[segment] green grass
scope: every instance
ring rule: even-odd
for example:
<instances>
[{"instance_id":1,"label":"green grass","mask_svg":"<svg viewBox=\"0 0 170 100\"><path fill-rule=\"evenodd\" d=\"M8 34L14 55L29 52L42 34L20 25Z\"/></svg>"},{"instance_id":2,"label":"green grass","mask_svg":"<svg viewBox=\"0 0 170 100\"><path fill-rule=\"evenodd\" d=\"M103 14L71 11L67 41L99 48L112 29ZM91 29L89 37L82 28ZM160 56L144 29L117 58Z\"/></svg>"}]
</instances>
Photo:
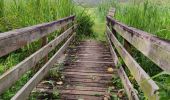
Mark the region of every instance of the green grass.
<instances>
[{"instance_id":1,"label":"green grass","mask_svg":"<svg viewBox=\"0 0 170 100\"><path fill-rule=\"evenodd\" d=\"M136 4L132 3L126 4L121 4L117 6L116 15L116 19L130 26L146 31L158 36L159 37L166 39L170 39L170 18L169 20L170 14L170 7L168 7L165 5L159 5L150 1L146 1L143 3Z\"/></svg>"},{"instance_id":2,"label":"green grass","mask_svg":"<svg viewBox=\"0 0 170 100\"><path fill-rule=\"evenodd\" d=\"M74 10L74 6L70 0L33 0L14 0L10 1L6 0L8 1L4 1L4 7L3 11L0 11L0 12L4 12L3 18L0 19L0 30L1 32L10 30L27 26L29 26L37 24L44 22L47 22L59 19L70 15L73 14ZM0 4L3 2L2 0ZM63 6L64 5L66 6Z\"/></svg>"}]
</instances>

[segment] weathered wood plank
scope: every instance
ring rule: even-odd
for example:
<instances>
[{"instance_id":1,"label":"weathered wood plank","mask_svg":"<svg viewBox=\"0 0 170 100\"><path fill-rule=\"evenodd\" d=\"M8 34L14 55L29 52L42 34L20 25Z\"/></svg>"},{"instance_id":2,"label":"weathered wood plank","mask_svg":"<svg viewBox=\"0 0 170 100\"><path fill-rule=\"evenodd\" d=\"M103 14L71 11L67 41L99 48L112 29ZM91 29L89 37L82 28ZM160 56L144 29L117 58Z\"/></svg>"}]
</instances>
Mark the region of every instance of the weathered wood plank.
<instances>
[{"instance_id":1,"label":"weathered wood plank","mask_svg":"<svg viewBox=\"0 0 170 100\"><path fill-rule=\"evenodd\" d=\"M10 53L11 52L16 50L26 45L27 44L39 39L53 32L70 23L73 22L74 18L74 16L71 16L57 21L55 21L48 23L37 25L33 26L20 29L7 32L3 33L0 33L0 57L1 57Z\"/></svg>"},{"instance_id":2,"label":"weathered wood plank","mask_svg":"<svg viewBox=\"0 0 170 100\"><path fill-rule=\"evenodd\" d=\"M64 75L80 75L93 76L98 76L102 77L103 76L112 77L112 74L108 74L94 73L89 73L75 72L63 72Z\"/></svg>"},{"instance_id":3,"label":"weathered wood plank","mask_svg":"<svg viewBox=\"0 0 170 100\"><path fill-rule=\"evenodd\" d=\"M148 100L155 100L159 99L158 94L159 87L155 84L155 83L149 76L140 66L133 58L123 47L120 43L112 33L109 28L108 26L107 28L107 32L108 36L110 36L112 42L120 55L129 69L131 73L135 78L137 82L143 91L145 95L150 99Z\"/></svg>"},{"instance_id":4,"label":"weathered wood plank","mask_svg":"<svg viewBox=\"0 0 170 100\"><path fill-rule=\"evenodd\" d=\"M117 74L113 74L112 77L104 76L97 77L91 76L90 77L86 75L74 75L70 76L68 75L64 77L67 78L69 79L70 78L78 78L91 79L95 79L93 78L100 80L111 80L113 76L114 77L117 77Z\"/></svg>"},{"instance_id":5,"label":"weathered wood plank","mask_svg":"<svg viewBox=\"0 0 170 100\"><path fill-rule=\"evenodd\" d=\"M69 83L73 83L77 82L78 83L82 83L83 86L84 83L89 84L101 84L105 85L113 82L111 81L105 80L101 80L99 81L96 79L97 80L93 79L83 79L83 76L82 79L73 78L69 79L68 78L65 82Z\"/></svg>"},{"instance_id":6,"label":"weathered wood plank","mask_svg":"<svg viewBox=\"0 0 170 100\"><path fill-rule=\"evenodd\" d=\"M87 95L91 96L100 95L98 96L106 95L106 92L102 92L96 91L98 92L94 91L88 91L74 90L60 90L60 93L65 94L79 95Z\"/></svg>"},{"instance_id":7,"label":"weathered wood plank","mask_svg":"<svg viewBox=\"0 0 170 100\"><path fill-rule=\"evenodd\" d=\"M81 61L79 60L74 62L79 63L91 63L104 64L113 64L113 62L107 62L103 61L105 62L101 61L102 62L96 61Z\"/></svg>"},{"instance_id":8,"label":"weathered wood plank","mask_svg":"<svg viewBox=\"0 0 170 100\"><path fill-rule=\"evenodd\" d=\"M0 77L0 94L1 94L7 89L11 86L25 73L37 64L37 62L41 60L43 58L51 51L60 43L74 31L73 27L70 28L62 34L53 40L45 46L43 47L39 50L33 54L17 65L13 67L13 68L9 70L1 76Z\"/></svg>"},{"instance_id":9,"label":"weathered wood plank","mask_svg":"<svg viewBox=\"0 0 170 100\"><path fill-rule=\"evenodd\" d=\"M118 71L119 77L120 77L124 87L128 96L129 100L139 100L139 99L133 87L126 74L121 65ZM107 32L106 35L106 36L108 40L110 48L110 51L112 55L112 58L114 58L114 61L115 65L118 65L118 58L115 51L114 50L112 46L112 44L109 37L111 36L108 36Z\"/></svg>"},{"instance_id":10,"label":"weathered wood plank","mask_svg":"<svg viewBox=\"0 0 170 100\"><path fill-rule=\"evenodd\" d=\"M75 35L74 33L66 42L56 53L41 69L24 85L11 100L26 100L29 95L33 89L44 77L48 72L53 65L55 64L58 59L66 49L70 43L73 39Z\"/></svg>"},{"instance_id":11,"label":"weathered wood plank","mask_svg":"<svg viewBox=\"0 0 170 100\"><path fill-rule=\"evenodd\" d=\"M115 20L108 16L107 18L109 22L110 21L111 21L114 28L120 35L136 48L151 60L156 64L162 69L165 71L170 72L170 41L161 39L161 38L155 36L146 32L130 27L127 26Z\"/></svg>"},{"instance_id":12,"label":"weathered wood plank","mask_svg":"<svg viewBox=\"0 0 170 100\"><path fill-rule=\"evenodd\" d=\"M62 94L61 96L61 100L103 100L104 97L102 96L94 96L84 95L80 95L66 94Z\"/></svg>"},{"instance_id":13,"label":"weathered wood plank","mask_svg":"<svg viewBox=\"0 0 170 100\"><path fill-rule=\"evenodd\" d=\"M106 92L107 90L107 88L95 87L91 87L77 86L67 87L59 86L61 87L58 86L54 88L62 90L64 89L67 90L75 90L88 91L95 91L98 92L96 91L102 92Z\"/></svg>"}]
</instances>

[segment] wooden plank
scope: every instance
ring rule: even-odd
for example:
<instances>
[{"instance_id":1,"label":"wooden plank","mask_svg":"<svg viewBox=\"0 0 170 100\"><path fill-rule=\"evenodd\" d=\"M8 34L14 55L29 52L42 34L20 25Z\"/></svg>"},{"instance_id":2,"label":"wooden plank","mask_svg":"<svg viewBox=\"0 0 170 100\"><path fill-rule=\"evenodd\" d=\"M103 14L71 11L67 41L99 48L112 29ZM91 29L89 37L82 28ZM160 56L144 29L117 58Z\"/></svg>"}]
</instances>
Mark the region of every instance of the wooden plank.
<instances>
[{"instance_id":1,"label":"wooden plank","mask_svg":"<svg viewBox=\"0 0 170 100\"><path fill-rule=\"evenodd\" d=\"M98 95L103 96L101 95L106 95L106 92L102 92L96 91L98 92L94 91L88 91L74 90L60 90L61 95L62 94L66 94L79 95L86 95L93 96Z\"/></svg>"},{"instance_id":2,"label":"wooden plank","mask_svg":"<svg viewBox=\"0 0 170 100\"><path fill-rule=\"evenodd\" d=\"M117 74L113 74L112 77L104 76L100 76L96 77L98 76L94 76L80 75L73 75L70 76L68 75L64 77L69 79L70 78L82 78L83 77L85 79L95 79L93 78L100 80L110 80L114 77L117 77Z\"/></svg>"},{"instance_id":3,"label":"wooden plank","mask_svg":"<svg viewBox=\"0 0 170 100\"><path fill-rule=\"evenodd\" d=\"M33 54L17 65L15 66L11 69L6 72L2 75L0 77L0 94L1 94L7 89L11 86L25 73L37 64L37 62L43 58L51 51L60 43L74 31L73 27L70 28L62 34L53 40L45 46Z\"/></svg>"},{"instance_id":4,"label":"wooden plank","mask_svg":"<svg viewBox=\"0 0 170 100\"><path fill-rule=\"evenodd\" d=\"M71 67L66 67L64 68L64 72L76 72L89 73L87 72L92 73L100 73L107 74L110 72L107 71L109 67L107 68L105 68L105 70L102 68L98 67L94 67L90 68L90 67L87 68L79 67L78 66L73 68ZM112 75L115 74L117 74L117 69L113 69L114 71L113 70Z\"/></svg>"},{"instance_id":5,"label":"wooden plank","mask_svg":"<svg viewBox=\"0 0 170 100\"><path fill-rule=\"evenodd\" d=\"M139 99L133 87L126 74L121 65L118 71L119 77L120 77L125 89L128 96L129 100L139 100ZM107 32L106 35L109 43L110 49L110 51L114 60L116 66L117 64L118 66L118 58L115 51L114 50L112 46L112 44L109 37L111 36L108 36Z\"/></svg>"},{"instance_id":6,"label":"wooden plank","mask_svg":"<svg viewBox=\"0 0 170 100\"><path fill-rule=\"evenodd\" d=\"M80 75L93 76L101 76L102 77L103 76L112 77L112 74L108 74L94 73L89 73L75 72L63 72L64 75Z\"/></svg>"},{"instance_id":7,"label":"wooden plank","mask_svg":"<svg viewBox=\"0 0 170 100\"><path fill-rule=\"evenodd\" d=\"M48 23L37 25L33 26L20 29L7 32L3 33L0 33L0 57L1 57L10 53L11 52L16 50L26 45L27 44L39 39L53 32L70 23L73 22L75 16L71 16L57 21L55 21Z\"/></svg>"},{"instance_id":8,"label":"wooden plank","mask_svg":"<svg viewBox=\"0 0 170 100\"><path fill-rule=\"evenodd\" d=\"M162 69L165 71L170 72L170 41L168 40L164 40L160 38L146 32L130 27L127 26L115 20L108 16L107 18L109 22L110 21L111 21L114 28L117 32L131 44L136 48L142 53L146 56L156 64Z\"/></svg>"},{"instance_id":9,"label":"wooden plank","mask_svg":"<svg viewBox=\"0 0 170 100\"><path fill-rule=\"evenodd\" d=\"M102 96L92 96L84 95L80 95L66 94L61 94L61 100L102 100L105 98Z\"/></svg>"},{"instance_id":10,"label":"wooden plank","mask_svg":"<svg viewBox=\"0 0 170 100\"><path fill-rule=\"evenodd\" d=\"M95 87L90 87L78 86L66 87L60 86L62 87L57 86L57 88L56 86L54 90L59 90L57 89L64 90L62 89L69 90L75 90L88 91L93 91L106 92L107 90L107 88Z\"/></svg>"},{"instance_id":11,"label":"wooden plank","mask_svg":"<svg viewBox=\"0 0 170 100\"><path fill-rule=\"evenodd\" d=\"M93 69L90 70L86 69L88 70L79 69L79 70L76 68L72 68L68 69L64 69L64 72L76 72L89 73L105 73L103 74L108 73L107 71L107 67L105 70L99 70L101 69L97 70L91 70ZM114 71L118 71L116 70L115 70ZM113 72L115 73L117 72Z\"/></svg>"},{"instance_id":12,"label":"wooden plank","mask_svg":"<svg viewBox=\"0 0 170 100\"><path fill-rule=\"evenodd\" d=\"M112 42L120 55L129 69L131 73L135 78L137 82L143 91L147 98L148 96L149 100L155 100L159 99L158 94L159 87L158 87L152 79L151 80L149 76L140 66L133 58L123 47L120 43L112 33L109 28L108 26L107 28L107 32L108 36L110 36Z\"/></svg>"},{"instance_id":13,"label":"wooden plank","mask_svg":"<svg viewBox=\"0 0 170 100\"><path fill-rule=\"evenodd\" d=\"M110 82L111 82L113 81L104 80L100 80L94 77L94 80L93 78L89 79L83 78L84 77L80 78L66 78L66 81L64 82L69 82L69 83L73 82L77 82L88 83L95 83L102 84L106 84Z\"/></svg>"},{"instance_id":14,"label":"wooden plank","mask_svg":"<svg viewBox=\"0 0 170 100\"><path fill-rule=\"evenodd\" d=\"M74 33L66 42L56 53L41 69L24 85L17 93L11 100L26 100L29 95L34 88L44 77L48 72L53 65L55 64L58 59L66 49L70 43L73 39L75 35Z\"/></svg>"},{"instance_id":15,"label":"wooden plank","mask_svg":"<svg viewBox=\"0 0 170 100\"><path fill-rule=\"evenodd\" d=\"M105 62L101 61L102 62L96 61L81 61L79 60L74 62L79 63L91 63L104 64L113 64L113 62L109 62L103 61Z\"/></svg>"}]
</instances>

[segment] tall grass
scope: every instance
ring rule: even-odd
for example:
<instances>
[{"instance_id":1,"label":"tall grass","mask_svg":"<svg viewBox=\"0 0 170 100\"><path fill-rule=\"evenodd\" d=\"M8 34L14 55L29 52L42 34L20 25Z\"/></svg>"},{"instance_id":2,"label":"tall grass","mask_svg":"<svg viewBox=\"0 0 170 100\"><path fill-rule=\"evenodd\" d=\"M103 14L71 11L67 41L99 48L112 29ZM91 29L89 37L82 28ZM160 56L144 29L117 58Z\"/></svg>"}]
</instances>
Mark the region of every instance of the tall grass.
<instances>
[{"instance_id":1,"label":"tall grass","mask_svg":"<svg viewBox=\"0 0 170 100\"><path fill-rule=\"evenodd\" d=\"M2 20L1 18L0 27L1 31L5 31L13 29L19 28L36 24L44 22L47 22L59 19L60 18L68 16L72 14L73 14L74 10L74 5L73 5L71 0L18 0L8 1L9 0L5 1L5 6L4 8L5 12L5 16Z\"/></svg>"},{"instance_id":2,"label":"tall grass","mask_svg":"<svg viewBox=\"0 0 170 100\"><path fill-rule=\"evenodd\" d=\"M0 3L0 18L2 18L4 14L4 0L1 0Z\"/></svg>"},{"instance_id":3,"label":"tall grass","mask_svg":"<svg viewBox=\"0 0 170 100\"><path fill-rule=\"evenodd\" d=\"M112 0L106 0L108 1L102 0L101 2L97 7L97 12L101 19L101 20L105 20L106 16L107 15L110 8L115 6L117 2L118 1Z\"/></svg>"},{"instance_id":4,"label":"tall grass","mask_svg":"<svg viewBox=\"0 0 170 100\"><path fill-rule=\"evenodd\" d=\"M125 5L121 5L117 6L116 14L116 18L120 21L125 23L129 25L145 31L149 32L158 36L165 39L170 39L170 18L169 20L170 14L170 8L167 6L163 5L159 5L156 3L151 2L153 1L144 1L146 2L138 3L129 3Z\"/></svg>"},{"instance_id":5,"label":"tall grass","mask_svg":"<svg viewBox=\"0 0 170 100\"><path fill-rule=\"evenodd\" d=\"M77 33L80 35L89 36L87 37L92 36L92 38L94 34L93 33L92 27L94 24L94 22L90 14L88 14L88 10L87 9L80 6L77 6L79 7L75 7L77 8L76 13L77 16L75 17L77 17L78 29Z\"/></svg>"}]
</instances>

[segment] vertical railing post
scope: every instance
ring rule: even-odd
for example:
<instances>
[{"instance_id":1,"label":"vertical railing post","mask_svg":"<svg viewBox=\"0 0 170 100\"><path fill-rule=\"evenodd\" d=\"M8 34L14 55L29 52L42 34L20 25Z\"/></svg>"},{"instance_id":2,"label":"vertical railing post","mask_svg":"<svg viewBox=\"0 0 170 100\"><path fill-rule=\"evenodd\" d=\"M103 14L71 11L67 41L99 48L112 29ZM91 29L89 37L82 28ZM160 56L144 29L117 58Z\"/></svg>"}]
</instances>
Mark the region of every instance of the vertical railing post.
<instances>
[{"instance_id":1,"label":"vertical railing post","mask_svg":"<svg viewBox=\"0 0 170 100\"><path fill-rule=\"evenodd\" d=\"M131 47L130 43L126 40L124 38L123 44L126 50L131 54ZM115 8L111 8L109 11L108 16L113 17L115 16L115 12L116 12ZM113 27L114 25L114 23L110 23L112 24L111 27L112 32L117 38L116 32Z\"/></svg>"},{"instance_id":2,"label":"vertical railing post","mask_svg":"<svg viewBox=\"0 0 170 100\"><path fill-rule=\"evenodd\" d=\"M73 27L73 32L76 32L77 26L74 25L78 24L77 23L75 16L72 21L73 21L71 24L71 26L75 26ZM76 43L76 38L75 40L76 37L73 38L73 43Z\"/></svg>"},{"instance_id":3,"label":"vertical railing post","mask_svg":"<svg viewBox=\"0 0 170 100\"><path fill-rule=\"evenodd\" d=\"M116 32L114 28L113 29L114 23L108 20L110 19L107 19L107 20L107 27L108 25L110 29L111 28L112 33L116 36ZM107 16L114 17L116 12L116 9L114 8L110 8L109 12L108 12Z\"/></svg>"},{"instance_id":4,"label":"vertical railing post","mask_svg":"<svg viewBox=\"0 0 170 100\"><path fill-rule=\"evenodd\" d=\"M49 37L45 36L41 39L41 47L45 46L48 42L48 38ZM44 58L44 63L48 62L48 56L47 54Z\"/></svg>"}]
</instances>

